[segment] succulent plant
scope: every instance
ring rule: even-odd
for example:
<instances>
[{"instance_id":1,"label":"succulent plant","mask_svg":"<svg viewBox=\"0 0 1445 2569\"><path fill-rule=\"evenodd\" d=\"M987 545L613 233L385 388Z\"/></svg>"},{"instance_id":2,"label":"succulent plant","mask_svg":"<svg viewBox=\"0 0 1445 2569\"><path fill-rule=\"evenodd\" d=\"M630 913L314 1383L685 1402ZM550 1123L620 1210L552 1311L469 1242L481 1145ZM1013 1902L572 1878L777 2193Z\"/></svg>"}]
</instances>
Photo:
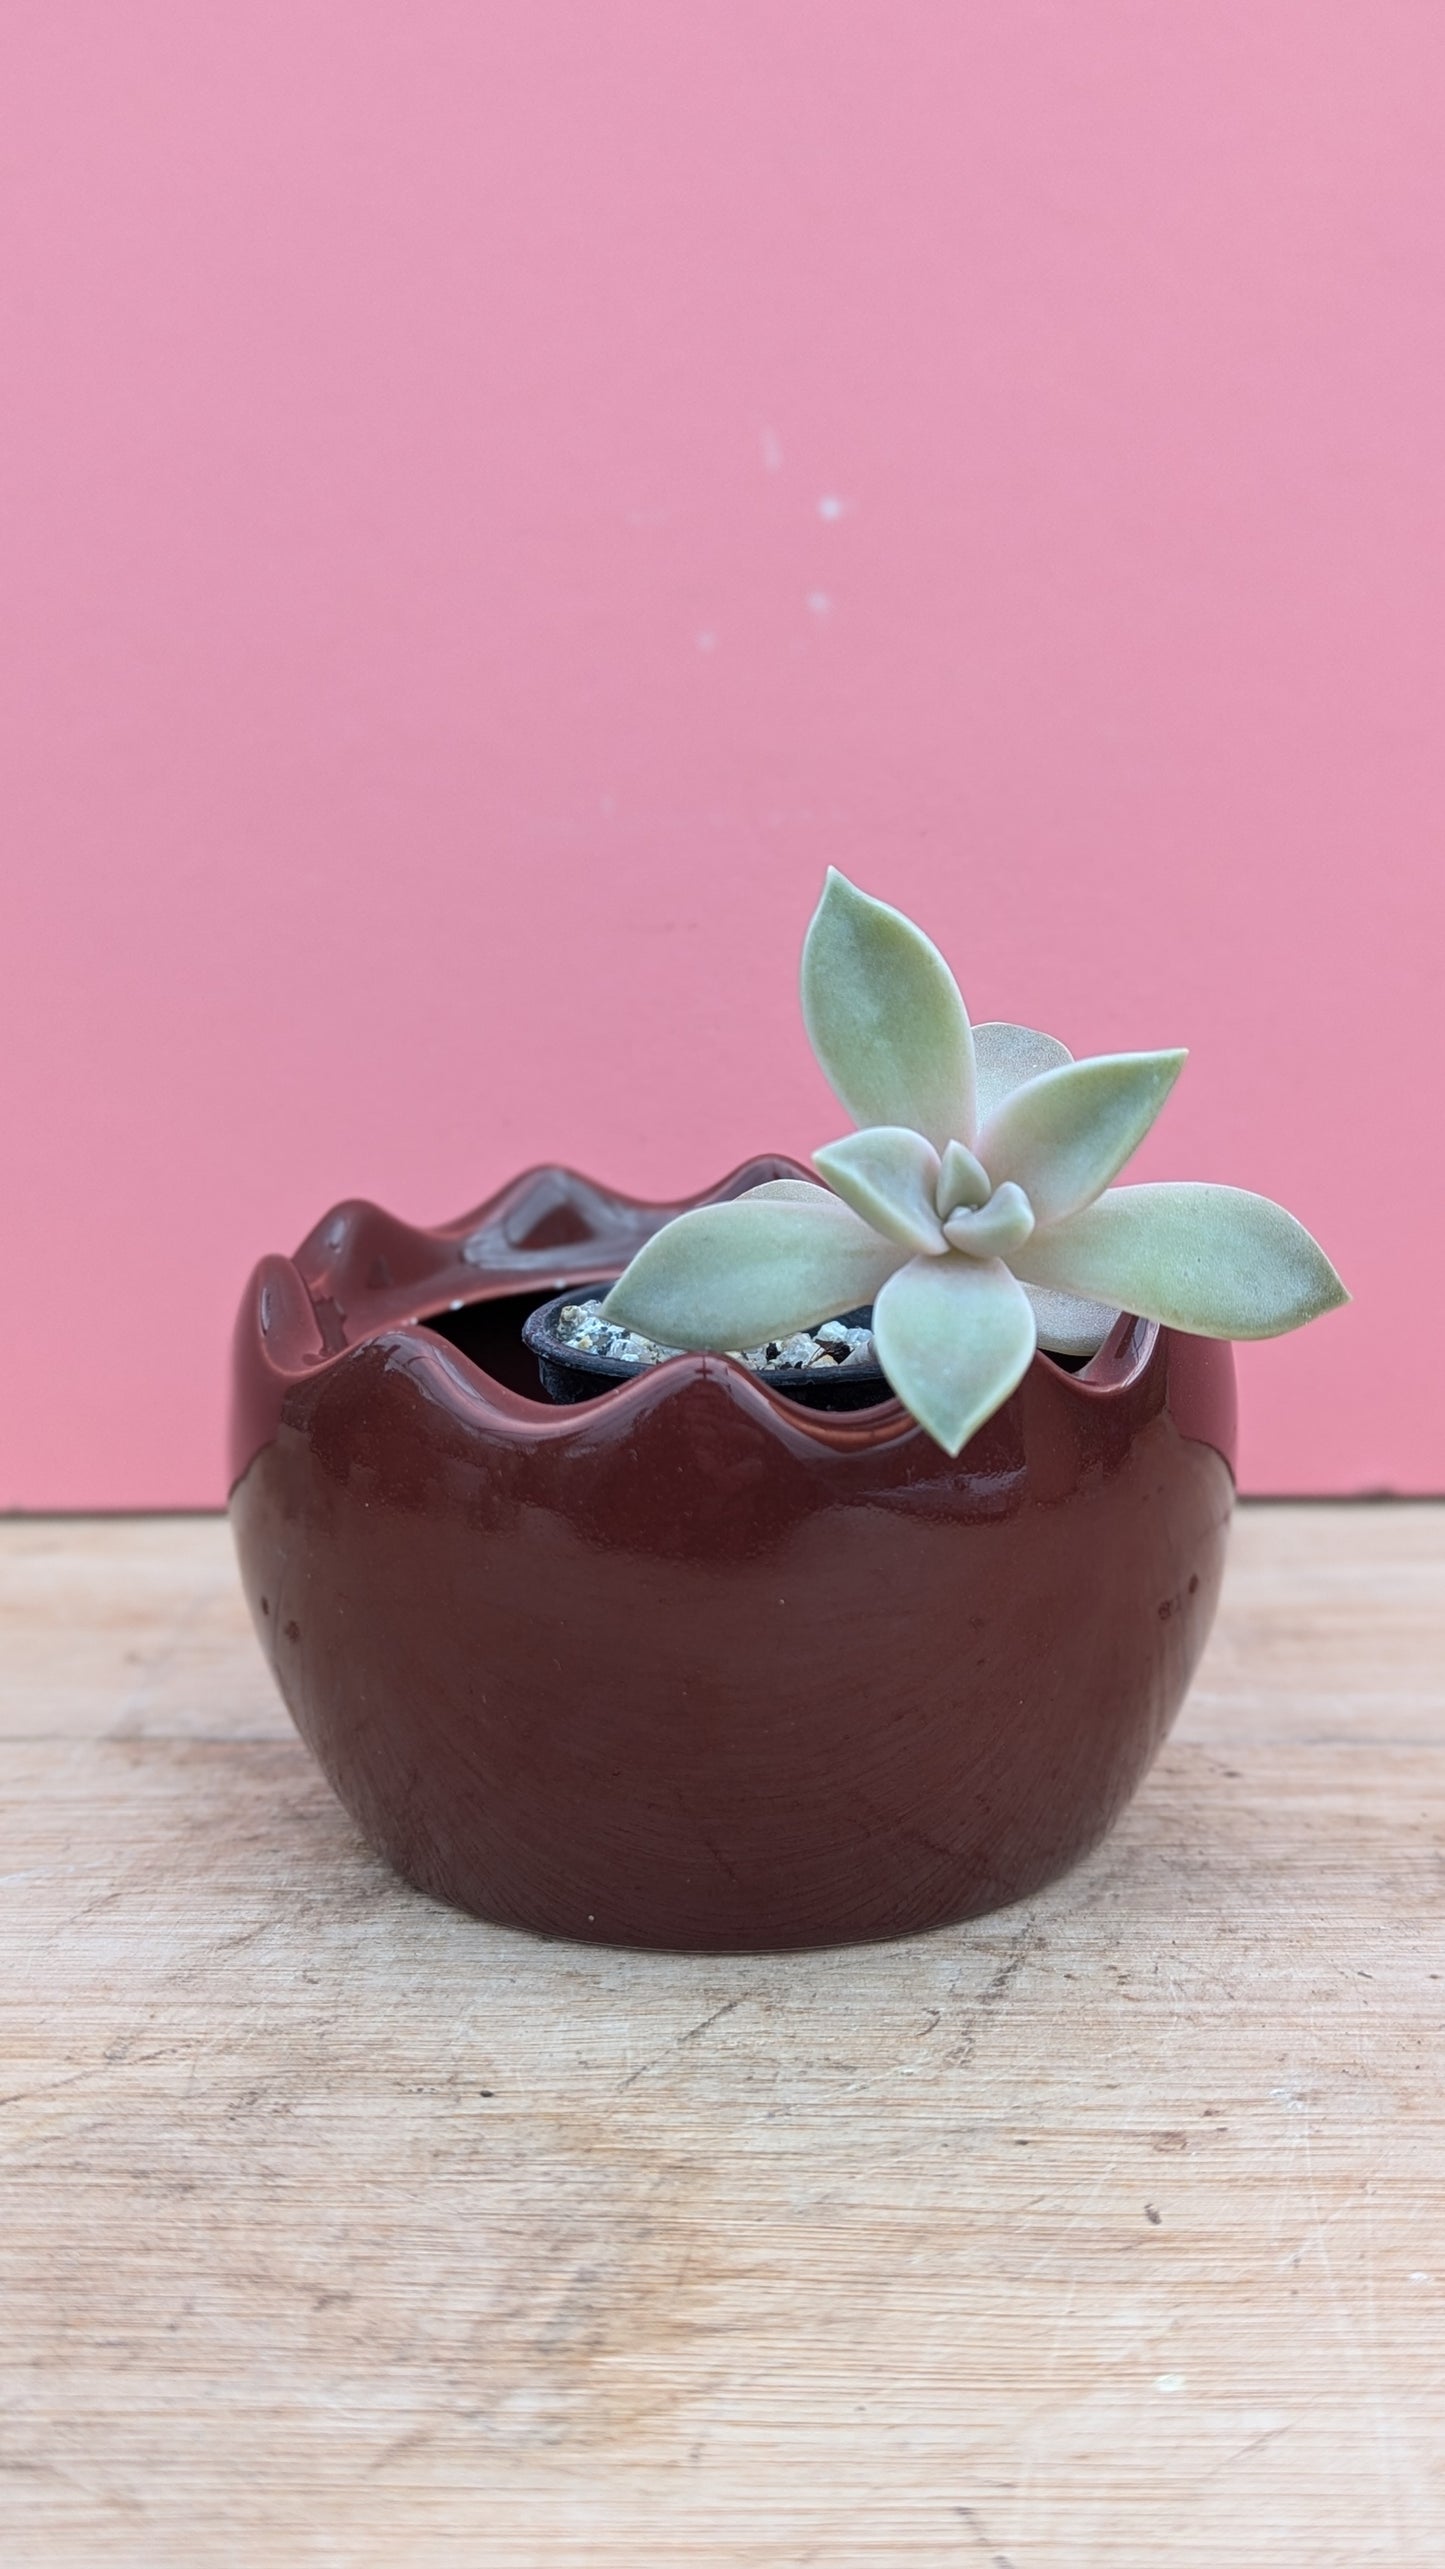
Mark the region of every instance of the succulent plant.
<instances>
[{"instance_id":1,"label":"succulent plant","mask_svg":"<svg viewBox=\"0 0 1445 2569\"><path fill-rule=\"evenodd\" d=\"M1057 1039L1007 1022L972 1025L947 962L917 926L831 869L802 952L802 1008L823 1073L860 1129L812 1154L823 1184L786 1178L678 1216L645 1244L605 1299L605 1316L678 1348L725 1351L783 1337L871 1301L877 1359L894 1393L950 1456L1009 1398L1040 1345L1059 1355L1093 1354L1121 1309L1206 1338L1257 1339L1290 1331L1349 1298L1326 1255L1293 1216L1263 1196L1216 1184L1110 1185L1155 1120L1187 1057L1181 1050L1074 1058Z\"/></svg>"}]
</instances>

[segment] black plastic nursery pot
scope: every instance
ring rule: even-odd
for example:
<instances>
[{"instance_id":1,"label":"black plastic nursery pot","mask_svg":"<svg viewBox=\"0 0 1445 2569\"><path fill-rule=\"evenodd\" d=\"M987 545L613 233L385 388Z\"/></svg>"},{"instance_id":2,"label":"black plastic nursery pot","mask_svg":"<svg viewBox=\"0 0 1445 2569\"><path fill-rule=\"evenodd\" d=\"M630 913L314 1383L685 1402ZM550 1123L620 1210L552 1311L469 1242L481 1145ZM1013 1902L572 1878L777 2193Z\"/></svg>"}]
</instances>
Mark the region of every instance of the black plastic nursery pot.
<instances>
[{"instance_id":1,"label":"black plastic nursery pot","mask_svg":"<svg viewBox=\"0 0 1445 2569\"><path fill-rule=\"evenodd\" d=\"M592 1399L652 1368L577 1347L558 1332L558 1317L570 1305L604 1296L614 1279L606 1278L566 1289L530 1313L522 1329L523 1342L535 1357L542 1385L551 1401L568 1405ZM750 1379L808 1408L840 1413L869 1408L893 1396L877 1362L854 1362L845 1369L833 1364L805 1368L780 1364L745 1368ZM860 1306L834 1316L846 1326L867 1327L871 1319L871 1306Z\"/></svg>"}]
</instances>

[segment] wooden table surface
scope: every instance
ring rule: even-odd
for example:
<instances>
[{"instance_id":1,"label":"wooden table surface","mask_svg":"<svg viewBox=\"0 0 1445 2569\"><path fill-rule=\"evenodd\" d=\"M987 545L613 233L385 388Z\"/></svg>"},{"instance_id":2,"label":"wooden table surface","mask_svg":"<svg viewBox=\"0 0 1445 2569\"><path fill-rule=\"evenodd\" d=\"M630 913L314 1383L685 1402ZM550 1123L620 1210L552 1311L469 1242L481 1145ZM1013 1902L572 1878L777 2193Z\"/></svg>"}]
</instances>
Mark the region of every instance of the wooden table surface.
<instances>
[{"instance_id":1,"label":"wooden table surface","mask_svg":"<svg viewBox=\"0 0 1445 2569\"><path fill-rule=\"evenodd\" d=\"M0 1527L5 1802L0 2557L6 2563L523 2565L906 2563L909 2569L1206 2569L1445 2561L1445 1761L1445 1507L1261 1506L1241 1513L1217 1636L1173 1741L1115 1837L1067 1883L1006 1915L921 1940L812 1957L693 1959L591 1951L483 1928L405 1889L364 1848L290 1731L246 1626L221 1520L11 1521Z\"/></svg>"}]
</instances>

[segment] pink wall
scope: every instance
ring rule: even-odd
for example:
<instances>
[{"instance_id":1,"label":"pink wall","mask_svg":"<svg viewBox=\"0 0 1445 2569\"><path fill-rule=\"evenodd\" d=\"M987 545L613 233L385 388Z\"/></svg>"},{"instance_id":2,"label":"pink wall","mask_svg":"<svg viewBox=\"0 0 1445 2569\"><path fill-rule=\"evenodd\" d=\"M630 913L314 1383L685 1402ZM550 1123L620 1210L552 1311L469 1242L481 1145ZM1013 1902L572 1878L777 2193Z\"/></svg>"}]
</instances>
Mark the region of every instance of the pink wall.
<instances>
[{"instance_id":1,"label":"pink wall","mask_svg":"<svg viewBox=\"0 0 1445 2569\"><path fill-rule=\"evenodd\" d=\"M793 993L797 946L827 860L919 915L955 959L975 1011L1041 1021L1081 1049L1188 1042L1196 1054L1140 1173L1219 1176L1277 1193L1321 1234L1357 1293L1352 1310L1243 1359L1248 1483L1272 1490L1440 1489L1445 1368L1413 1314L1438 1285L1445 389L1445 15L1434 0L1008 0L417 0L9 0L3 130L5 928L4 1505L216 1502L229 1318L255 1253L292 1244L334 1196L363 1191L422 1221L458 1214L527 1160L556 1154L650 1193L686 1188L760 1146L805 1148L838 1122L804 1047Z\"/></svg>"}]
</instances>

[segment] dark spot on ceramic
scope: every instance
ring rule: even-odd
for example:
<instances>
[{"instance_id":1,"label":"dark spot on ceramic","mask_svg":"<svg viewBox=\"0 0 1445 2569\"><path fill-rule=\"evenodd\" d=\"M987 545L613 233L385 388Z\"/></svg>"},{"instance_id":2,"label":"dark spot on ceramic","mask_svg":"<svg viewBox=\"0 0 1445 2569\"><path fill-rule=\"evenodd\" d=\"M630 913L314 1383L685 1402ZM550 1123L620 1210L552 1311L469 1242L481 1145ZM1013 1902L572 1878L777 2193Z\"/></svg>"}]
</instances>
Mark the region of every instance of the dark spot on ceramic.
<instances>
[{"instance_id":1,"label":"dark spot on ceramic","mask_svg":"<svg viewBox=\"0 0 1445 2569\"><path fill-rule=\"evenodd\" d=\"M525 1177L460 1222L424 1233L361 1201L333 1209L295 1256L262 1261L237 1325L231 1508L245 1584L264 1640L281 1578L307 1642L272 1659L297 1725L366 1835L418 1886L496 1921L594 1941L717 1950L816 1945L914 1932L1022 1899L1075 1863L1108 1829L1142 1779L1181 1701L1213 1617L1232 1497L1233 1379L1230 1349L1127 1319L1076 1374L1040 1356L1010 1400L952 1463L893 1399L850 1417L805 1411L717 1356L684 1357L575 1408L547 1405L519 1330L527 1309L585 1279L613 1275L679 1205L644 1205L550 1168ZM800 1171L771 1157L747 1165L701 1201Z\"/></svg>"}]
</instances>

